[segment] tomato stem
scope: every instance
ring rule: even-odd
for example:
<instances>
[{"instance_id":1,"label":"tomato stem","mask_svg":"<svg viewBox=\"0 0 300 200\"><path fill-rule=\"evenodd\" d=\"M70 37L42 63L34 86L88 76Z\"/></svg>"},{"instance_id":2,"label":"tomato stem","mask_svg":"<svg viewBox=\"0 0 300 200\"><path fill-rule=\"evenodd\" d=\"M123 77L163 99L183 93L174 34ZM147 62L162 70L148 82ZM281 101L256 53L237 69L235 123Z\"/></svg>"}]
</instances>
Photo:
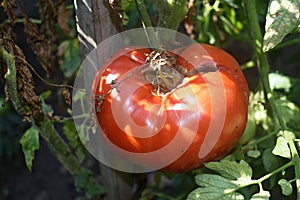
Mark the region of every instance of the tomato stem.
<instances>
[{"instance_id":1,"label":"tomato stem","mask_svg":"<svg viewBox=\"0 0 300 200\"><path fill-rule=\"evenodd\" d=\"M159 48L160 44L153 27L148 13L144 2L143 0L135 0L135 3L140 16L143 27L145 31L146 36L148 39L149 44L151 48Z\"/></svg>"},{"instance_id":2,"label":"tomato stem","mask_svg":"<svg viewBox=\"0 0 300 200\"><path fill-rule=\"evenodd\" d=\"M269 73L269 66L266 55L262 49L262 36L260 28L256 11L256 6L255 1L251 0L244 0L244 5L248 16L248 20L254 43L255 52L257 56L257 60L256 60L259 72L261 77L261 81L264 89L266 99L269 103L273 113L275 119L275 123L280 127L280 129L284 131L288 129L284 120L277 106L275 101L274 96L270 87L268 75ZM297 191L297 199L300 200L300 159L295 145L293 139L285 135L289 134L284 134L287 140L292 154L292 160L295 167Z\"/></svg>"},{"instance_id":3,"label":"tomato stem","mask_svg":"<svg viewBox=\"0 0 300 200\"><path fill-rule=\"evenodd\" d=\"M153 0L153 2L156 6L158 11L159 18L158 22L158 26L161 27L171 29L176 31L178 28L180 23L184 18L188 11L188 5L186 0L175 0L171 1L163 0ZM158 36L160 40L164 42L164 44L168 44L174 41L176 32L173 33L175 34L164 34L164 29L159 29L163 32L161 33L158 32Z\"/></svg>"},{"instance_id":4,"label":"tomato stem","mask_svg":"<svg viewBox=\"0 0 300 200\"><path fill-rule=\"evenodd\" d=\"M270 133L269 133L266 135L257 139L254 139L250 142L244 146L242 147L244 151L245 150L248 149L253 146L255 146L265 141L279 133L280 129L275 129L275 130Z\"/></svg>"},{"instance_id":5,"label":"tomato stem","mask_svg":"<svg viewBox=\"0 0 300 200\"><path fill-rule=\"evenodd\" d=\"M156 6L158 10L159 16L158 26L161 27L168 28L173 30L177 30L180 23L184 18L187 13L188 9L187 2L186 0L175 0L171 1L163 0L155 0L153 1Z\"/></svg>"}]
</instances>

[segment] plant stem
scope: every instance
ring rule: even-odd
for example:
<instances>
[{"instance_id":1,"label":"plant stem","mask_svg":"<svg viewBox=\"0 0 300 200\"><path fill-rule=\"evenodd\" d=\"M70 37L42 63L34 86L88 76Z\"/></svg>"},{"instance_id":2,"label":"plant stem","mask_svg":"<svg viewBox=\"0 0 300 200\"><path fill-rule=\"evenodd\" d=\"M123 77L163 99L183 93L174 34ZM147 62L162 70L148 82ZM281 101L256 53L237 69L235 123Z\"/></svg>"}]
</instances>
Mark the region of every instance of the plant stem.
<instances>
[{"instance_id":1,"label":"plant stem","mask_svg":"<svg viewBox=\"0 0 300 200\"><path fill-rule=\"evenodd\" d=\"M12 101L14 107L18 112L19 114L24 115L26 114L26 112L19 100L17 89L16 80L16 69L14 57L6 51L4 47L3 46L0 50L0 54L3 58L7 64L8 69L6 75L5 75L7 86L7 92L11 101Z\"/></svg>"},{"instance_id":2,"label":"plant stem","mask_svg":"<svg viewBox=\"0 0 300 200\"><path fill-rule=\"evenodd\" d=\"M54 127L53 123L44 112L43 112L39 119L31 119L32 123L39 132L39 133L46 142L48 147L65 168L72 175L74 175L82 173L86 170L81 164L78 159L74 156L71 150L64 140L60 136ZM17 81L15 59L14 55L6 51L3 46L0 50L0 54L4 59L7 65L7 72L5 76L7 85L7 92L17 112L21 115L25 115L26 112L19 99L17 87ZM92 184L96 183L95 179L89 176L88 183Z\"/></svg>"},{"instance_id":3,"label":"plant stem","mask_svg":"<svg viewBox=\"0 0 300 200\"><path fill-rule=\"evenodd\" d=\"M270 87L268 75L269 73L269 65L267 61L267 58L262 49L262 36L257 17L255 1L253 0L244 0L244 5L246 9L246 12L248 16L248 20L253 39L254 39L254 46L257 58L257 64L265 94L266 94L267 102L269 102L271 108L273 113L274 118L276 118L276 123L279 128L284 131L288 129L287 128L286 124L277 106L273 95ZM297 191L297 196L298 200L300 200L300 159L296 148L293 139L286 135L289 134L284 134L288 142L292 155L292 160L295 166L296 179Z\"/></svg>"},{"instance_id":4,"label":"plant stem","mask_svg":"<svg viewBox=\"0 0 300 200\"><path fill-rule=\"evenodd\" d=\"M249 181L247 183L243 184L238 188L233 191L236 191L243 188L248 186L257 184L261 187L262 182L263 182L271 177L276 174L281 172L286 169L294 165L293 161L291 161L289 162L277 169L270 173L265 175L258 179Z\"/></svg>"},{"instance_id":5,"label":"plant stem","mask_svg":"<svg viewBox=\"0 0 300 200\"><path fill-rule=\"evenodd\" d=\"M244 146L243 145L243 149L247 149L252 146L255 146L260 143L263 142L268 139L274 136L279 133L280 129L277 129L275 130L270 133L269 133L266 135L257 139L253 140Z\"/></svg>"},{"instance_id":6,"label":"plant stem","mask_svg":"<svg viewBox=\"0 0 300 200\"><path fill-rule=\"evenodd\" d=\"M261 183L266 180L270 178L272 176L283 171L284 170L294 165L293 161L292 161L288 162L288 163L273 171L271 173L267 174L260 178L255 181L256 184Z\"/></svg>"},{"instance_id":7,"label":"plant stem","mask_svg":"<svg viewBox=\"0 0 300 200\"><path fill-rule=\"evenodd\" d=\"M165 0L156 0L152 1L154 2L158 10L159 16L158 26L174 30L177 30L180 23L182 21L188 10L187 7L187 1L185 0L175 0L171 1Z\"/></svg>"},{"instance_id":8,"label":"plant stem","mask_svg":"<svg viewBox=\"0 0 300 200\"><path fill-rule=\"evenodd\" d=\"M145 4L143 0L135 0L135 3L137 8L139 12L139 14L141 18L142 24L144 28L146 36L147 36L150 47L159 48L159 41L153 28L152 25L151 21L146 8Z\"/></svg>"},{"instance_id":9,"label":"plant stem","mask_svg":"<svg viewBox=\"0 0 300 200\"><path fill-rule=\"evenodd\" d=\"M174 0L170 1L166 0L153 0L153 3L156 5L158 12L159 17L158 26L159 27L170 29L176 31L178 28L180 23L184 18L188 11L188 5L186 0ZM175 39L175 32L166 34L164 30L162 28L162 33L158 33L158 36L160 40L164 42L164 44L168 45L174 41Z\"/></svg>"}]
</instances>

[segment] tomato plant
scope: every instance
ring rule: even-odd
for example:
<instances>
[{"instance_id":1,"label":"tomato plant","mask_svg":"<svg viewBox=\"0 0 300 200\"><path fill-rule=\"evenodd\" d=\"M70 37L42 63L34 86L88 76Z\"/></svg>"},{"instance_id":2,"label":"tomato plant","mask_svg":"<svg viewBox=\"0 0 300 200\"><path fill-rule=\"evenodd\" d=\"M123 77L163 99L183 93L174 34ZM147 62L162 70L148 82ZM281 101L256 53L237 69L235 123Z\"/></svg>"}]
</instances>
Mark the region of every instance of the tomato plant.
<instances>
[{"instance_id":1,"label":"tomato plant","mask_svg":"<svg viewBox=\"0 0 300 200\"><path fill-rule=\"evenodd\" d=\"M248 102L248 86L237 62L231 55L216 47L204 44L193 44L185 48L181 48L171 51L160 49L153 51L147 48L135 47L119 50L99 71L94 78L95 107L97 118L102 129L109 142L121 149L131 153L152 154L153 156L146 157L133 160L139 164L145 164L156 169L171 172L183 172L202 167L204 162L214 161L224 156L237 143L245 128L247 120Z\"/></svg>"}]
</instances>

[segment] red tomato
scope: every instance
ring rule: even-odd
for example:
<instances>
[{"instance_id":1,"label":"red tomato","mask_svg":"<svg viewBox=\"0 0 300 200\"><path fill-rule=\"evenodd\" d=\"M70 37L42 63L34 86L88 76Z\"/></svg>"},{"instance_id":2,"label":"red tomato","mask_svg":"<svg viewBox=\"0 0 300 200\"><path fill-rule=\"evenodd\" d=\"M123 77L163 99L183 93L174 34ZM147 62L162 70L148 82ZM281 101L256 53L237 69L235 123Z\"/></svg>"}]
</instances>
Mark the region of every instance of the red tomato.
<instances>
[{"instance_id":1,"label":"red tomato","mask_svg":"<svg viewBox=\"0 0 300 200\"><path fill-rule=\"evenodd\" d=\"M203 163L220 159L230 151L233 146L237 143L245 128L247 120L248 104L248 87L245 79L236 60L226 52L216 47L204 44L194 44L182 49L178 49L168 55L173 58L172 62L176 64L176 70L170 71L166 68L162 71L156 71L149 75L143 71L149 70L149 66L144 64L147 59L146 55L152 53L149 48L134 47L120 50L108 61L104 65L95 76L93 90L96 97L95 104L96 113L99 124L108 143L125 157L139 164L170 172L183 172L197 168L202 167ZM164 83L158 85L159 80ZM164 78L158 79L161 75Z\"/></svg>"}]
</instances>

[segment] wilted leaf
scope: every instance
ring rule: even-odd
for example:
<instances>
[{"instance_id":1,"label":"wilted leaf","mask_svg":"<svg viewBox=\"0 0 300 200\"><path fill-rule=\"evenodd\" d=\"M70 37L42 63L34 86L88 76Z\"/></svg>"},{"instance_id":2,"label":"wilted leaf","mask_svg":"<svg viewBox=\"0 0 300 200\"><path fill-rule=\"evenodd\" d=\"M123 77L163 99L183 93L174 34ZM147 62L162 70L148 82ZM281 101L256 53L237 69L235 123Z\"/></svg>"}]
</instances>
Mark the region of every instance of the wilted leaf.
<instances>
[{"instance_id":1,"label":"wilted leaf","mask_svg":"<svg viewBox=\"0 0 300 200\"><path fill-rule=\"evenodd\" d=\"M271 0L269 4L267 15L266 17L265 32L263 44L263 51L268 51L273 48L283 40L283 38L297 27L299 26L300 22L299 14L300 4L300 0Z\"/></svg>"},{"instance_id":2,"label":"wilted leaf","mask_svg":"<svg viewBox=\"0 0 300 200\"><path fill-rule=\"evenodd\" d=\"M57 38L56 27L57 9L55 6L53 1L51 0L39 0L37 6L38 4L38 9L40 16L41 22L42 20L41 27L41 33L43 33L51 43L55 42Z\"/></svg>"},{"instance_id":3,"label":"wilted leaf","mask_svg":"<svg viewBox=\"0 0 300 200\"><path fill-rule=\"evenodd\" d=\"M291 183L288 181L284 179L280 179L278 182L279 186L280 185L282 192L283 195L287 196L291 195L293 190L292 187Z\"/></svg>"},{"instance_id":4,"label":"wilted leaf","mask_svg":"<svg viewBox=\"0 0 300 200\"><path fill-rule=\"evenodd\" d=\"M272 152L275 155L281 156L282 157L291 159L291 155L287 140L283 137L281 136L277 138L276 146L275 147Z\"/></svg>"},{"instance_id":5,"label":"wilted leaf","mask_svg":"<svg viewBox=\"0 0 300 200\"><path fill-rule=\"evenodd\" d=\"M21 145L22 145L22 149L25 156L25 161L27 166L30 172L32 169L32 162L34 158L35 152L35 151L39 149L39 134L37 130L33 127L31 127L25 132L20 141Z\"/></svg>"},{"instance_id":6,"label":"wilted leaf","mask_svg":"<svg viewBox=\"0 0 300 200\"><path fill-rule=\"evenodd\" d=\"M66 36L72 38L74 36L74 32L73 31L68 25L69 18L71 14L70 10L66 10L65 7L65 3L62 3L64 4L59 5L58 10L58 19L57 17L58 24L61 29Z\"/></svg>"},{"instance_id":7,"label":"wilted leaf","mask_svg":"<svg viewBox=\"0 0 300 200\"><path fill-rule=\"evenodd\" d=\"M1 38L0 40L0 44L7 49L9 54L14 56L14 64L7 62L7 67L11 67L10 71L16 71L16 77L11 77L7 79L7 87L8 93L13 92L18 93L17 98L12 100L15 107L19 114L27 116L32 114L33 118L39 118L42 112L42 108L40 98L35 94L34 87L34 83L32 75L28 67L28 64L24 55L22 51L14 42L9 34L0 31ZM26 111L24 110L23 106L29 106L30 109ZM16 83L8 83L12 81L16 81ZM15 85L17 85L17 88L11 88ZM17 100L19 105L16 107ZM11 80L15 78L17 80Z\"/></svg>"},{"instance_id":8,"label":"wilted leaf","mask_svg":"<svg viewBox=\"0 0 300 200\"><path fill-rule=\"evenodd\" d=\"M18 5L20 9L24 22L23 24L24 26L24 32L28 35L27 40L28 43L31 44L31 47L33 51L38 58L40 62L40 63L47 74L48 76L50 70L55 62L54 63L54 58L52 50L52 43L50 39L49 38L47 39L44 35L39 32L38 27L38 26L29 19L21 5ZM53 27L48 28L52 30L53 30Z\"/></svg>"},{"instance_id":9,"label":"wilted leaf","mask_svg":"<svg viewBox=\"0 0 300 200\"><path fill-rule=\"evenodd\" d=\"M3 0L1 4L1 5L4 9L8 17L11 22L12 23L14 24L16 22L17 18L13 10L13 8L16 8L17 7L15 3L15 0L7 1L8 0Z\"/></svg>"},{"instance_id":10,"label":"wilted leaf","mask_svg":"<svg viewBox=\"0 0 300 200\"><path fill-rule=\"evenodd\" d=\"M71 95L68 89L64 88L62 90L62 94L65 100L68 105L71 105Z\"/></svg>"}]
</instances>

